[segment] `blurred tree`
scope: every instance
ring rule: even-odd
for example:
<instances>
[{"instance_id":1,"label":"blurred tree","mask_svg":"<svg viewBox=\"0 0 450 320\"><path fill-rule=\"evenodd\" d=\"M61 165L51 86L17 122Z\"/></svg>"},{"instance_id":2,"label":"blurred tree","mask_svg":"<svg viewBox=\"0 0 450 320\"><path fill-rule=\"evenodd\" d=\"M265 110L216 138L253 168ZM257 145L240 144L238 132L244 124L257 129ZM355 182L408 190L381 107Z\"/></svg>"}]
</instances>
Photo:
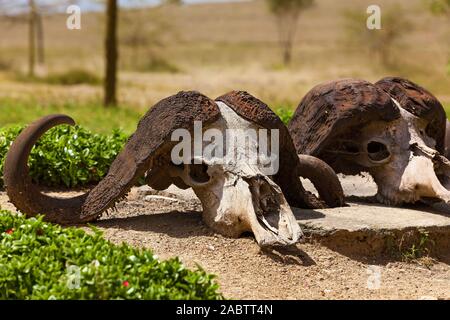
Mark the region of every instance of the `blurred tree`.
<instances>
[{"instance_id":1,"label":"blurred tree","mask_svg":"<svg viewBox=\"0 0 450 320\"><path fill-rule=\"evenodd\" d=\"M181 5L183 4L183 0L163 0L163 2L162 0L163 4L174 5Z\"/></svg>"},{"instance_id":2,"label":"blurred tree","mask_svg":"<svg viewBox=\"0 0 450 320\"><path fill-rule=\"evenodd\" d=\"M43 20L42 16L43 15L38 12L37 11L36 18L36 30L37 50L37 59L38 63L42 65L45 63L44 36Z\"/></svg>"},{"instance_id":3,"label":"blurred tree","mask_svg":"<svg viewBox=\"0 0 450 320\"><path fill-rule=\"evenodd\" d=\"M276 17L279 36L279 40L283 53L283 61L285 65L291 64L292 56L292 51L298 20L300 13L310 7L314 4L314 0L266 0L271 12Z\"/></svg>"},{"instance_id":4,"label":"blurred tree","mask_svg":"<svg viewBox=\"0 0 450 320\"><path fill-rule=\"evenodd\" d=\"M156 63L166 62L158 53L158 49L164 48L169 41L173 41L176 36L175 29L173 25L172 20L162 13L163 6L157 6L149 9L129 10L125 10L120 13L120 24L127 26L120 29L119 34L120 44L123 44L124 49L129 49L130 54L126 55L127 60L121 59L121 65L134 70L143 71L152 71L148 69Z\"/></svg>"},{"instance_id":5,"label":"blurred tree","mask_svg":"<svg viewBox=\"0 0 450 320\"><path fill-rule=\"evenodd\" d=\"M104 96L104 106L112 106L117 104L116 92L117 76L117 62L118 58L117 37L117 21L118 11L117 0L107 0L106 15L106 26L105 49L105 53L106 59L105 63L106 71L105 69Z\"/></svg>"},{"instance_id":6,"label":"blurred tree","mask_svg":"<svg viewBox=\"0 0 450 320\"><path fill-rule=\"evenodd\" d=\"M400 39L406 31L412 27L410 21L403 15L401 6L397 5L382 9L381 22L381 29L368 29L366 23L368 16L365 10L355 9L348 10L344 12L345 24L349 43L356 45L361 48L369 55L376 59L386 67L393 67L392 51L395 45L398 45Z\"/></svg>"},{"instance_id":7,"label":"blurred tree","mask_svg":"<svg viewBox=\"0 0 450 320\"><path fill-rule=\"evenodd\" d=\"M147 33L146 20L143 13L144 10L125 10L121 12L120 19L121 24L129 27L120 30L120 41L125 47L129 47L131 51L129 62L133 68L138 68L141 63L141 52L143 47L147 46L149 42L149 38Z\"/></svg>"},{"instance_id":8,"label":"blurred tree","mask_svg":"<svg viewBox=\"0 0 450 320\"><path fill-rule=\"evenodd\" d=\"M37 35L36 30L38 18L38 13L36 5L34 0L28 0L25 2L16 2L16 3L3 0L4 1L0 1L0 12L3 19L7 19L12 22L26 22L28 25L28 76L33 77L35 73L36 42ZM27 16L24 15L25 12L28 12Z\"/></svg>"},{"instance_id":9,"label":"blurred tree","mask_svg":"<svg viewBox=\"0 0 450 320\"><path fill-rule=\"evenodd\" d=\"M448 21L449 24L450 22L450 0L426 0L432 13L446 17ZM450 52L448 53L447 72L450 76ZM447 40L447 45L450 51L450 42L450 41ZM446 39L450 38L448 34Z\"/></svg>"},{"instance_id":10,"label":"blurred tree","mask_svg":"<svg viewBox=\"0 0 450 320\"><path fill-rule=\"evenodd\" d=\"M29 10L29 20L28 24L29 28L28 42L29 40L28 47L28 56L29 54L28 61L29 61L28 66L29 66L28 73L29 77L34 77L35 71L35 63L36 47L35 43L36 37L36 21L37 21L36 17L37 15L36 10L36 6L34 0L28 0Z\"/></svg>"},{"instance_id":11,"label":"blurred tree","mask_svg":"<svg viewBox=\"0 0 450 320\"><path fill-rule=\"evenodd\" d=\"M450 0L427 0L429 3L430 10L434 13L437 14L442 15L440 14L445 15L450 19Z\"/></svg>"},{"instance_id":12,"label":"blurred tree","mask_svg":"<svg viewBox=\"0 0 450 320\"><path fill-rule=\"evenodd\" d=\"M36 63L43 65L45 60L44 32L43 15L59 12L70 3L75 3L78 1L70 0L24 0L18 1L0 0L0 16L4 19L13 22L24 23L28 23L28 73L30 77L34 76Z\"/></svg>"}]
</instances>

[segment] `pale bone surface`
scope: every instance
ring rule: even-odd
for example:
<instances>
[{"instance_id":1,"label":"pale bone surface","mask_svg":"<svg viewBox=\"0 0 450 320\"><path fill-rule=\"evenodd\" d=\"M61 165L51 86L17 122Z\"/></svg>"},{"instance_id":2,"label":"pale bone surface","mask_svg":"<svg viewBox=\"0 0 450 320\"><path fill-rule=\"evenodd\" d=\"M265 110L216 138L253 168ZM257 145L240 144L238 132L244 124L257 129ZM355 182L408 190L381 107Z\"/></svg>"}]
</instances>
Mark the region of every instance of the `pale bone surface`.
<instances>
[{"instance_id":1,"label":"pale bone surface","mask_svg":"<svg viewBox=\"0 0 450 320\"><path fill-rule=\"evenodd\" d=\"M354 151L342 153L341 157L366 168L378 186L376 196L379 202L389 205L399 205L407 203L413 203L419 200L425 201L431 204L437 202L450 203L450 191L445 187L450 185L450 162L435 149L436 142L426 134L427 121L417 117L405 110L394 100L400 111L400 118L390 122L375 121L362 128L359 134L351 141ZM369 146L374 146L373 151Z\"/></svg>"},{"instance_id":2,"label":"pale bone surface","mask_svg":"<svg viewBox=\"0 0 450 320\"><path fill-rule=\"evenodd\" d=\"M183 179L184 183L192 188L202 203L203 211L203 219L207 225L221 234L233 237L237 237L246 232L252 232L260 246L273 245L287 245L296 243L302 236L301 230L279 186L275 184L271 178L264 174L265 170L259 162L250 157L259 153L258 140L249 135L247 143L235 143L234 157L226 157L227 153L223 151L223 157L207 159L202 155L200 161L207 166L208 181L199 182L191 176L191 165L184 165L184 169L172 171L172 176L177 176ZM216 102L220 110L221 118L203 130L214 129L219 131L226 137L223 147L227 150L227 142L241 140L243 131L265 129L238 116L232 109L222 102ZM209 141L203 141L203 151L208 145Z\"/></svg>"}]
</instances>

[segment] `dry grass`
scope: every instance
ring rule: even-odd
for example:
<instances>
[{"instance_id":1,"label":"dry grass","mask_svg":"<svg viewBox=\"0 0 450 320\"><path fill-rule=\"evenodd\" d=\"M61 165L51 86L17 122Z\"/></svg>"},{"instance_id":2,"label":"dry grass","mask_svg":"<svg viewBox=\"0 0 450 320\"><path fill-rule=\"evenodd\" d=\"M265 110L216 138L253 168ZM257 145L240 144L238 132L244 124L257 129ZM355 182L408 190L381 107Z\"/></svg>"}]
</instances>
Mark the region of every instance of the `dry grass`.
<instances>
[{"instance_id":1,"label":"dry grass","mask_svg":"<svg viewBox=\"0 0 450 320\"><path fill-rule=\"evenodd\" d=\"M132 72L123 69L120 75L120 100L122 104L135 108L141 112L162 98L181 90L198 90L212 97L233 89L247 90L275 107L282 105L294 108L305 93L316 84L326 80L348 77L364 78L373 81L387 75L398 75L407 77L428 88L446 103L450 103L450 76L446 75L445 65L450 45L445 43L449 27L446 20L435 18L426 11L422 0L379 1L380 7L401 3L403 10L398 14L403 14L413 21L413 28L406 33L397 47L393 48L394 69L387 69L370 57L364 47L348 43L343 12L349 9L364 10L373 1L327 0L317 0L317 6L301 15L295 46L293 65L289 68L281 67L275 26L263 0L240 3L205 4L176 7L172 6L129 13L138 15L149 27L160 17L170 26L170 32L158 38L159 45L149 45L140 52L142 60L150 55L162 57L182 71L177 73L151 72ZM84 68L101 76L103 65L103 16L97 13L87 13L82 15L82 30L66 30L65 25L65 15L46 17L44 23L46 33L47 65L39 72L51 74L74 68ZM9 30L0 37L0 56L2 61L8 61L12 71L0 73L0 96L19 100L32 98L44 103L64 100L75 101L101 101L101 86L80 85L76 86L62 86L37 83L18 83L15 73L24 71L26 67L26 26L0 21L0 30ZM131 52L129 47L121 46L121 62L129 61ZM122 33L130 27L129 23L121 23Z\"/></svg>"}]
</instances>

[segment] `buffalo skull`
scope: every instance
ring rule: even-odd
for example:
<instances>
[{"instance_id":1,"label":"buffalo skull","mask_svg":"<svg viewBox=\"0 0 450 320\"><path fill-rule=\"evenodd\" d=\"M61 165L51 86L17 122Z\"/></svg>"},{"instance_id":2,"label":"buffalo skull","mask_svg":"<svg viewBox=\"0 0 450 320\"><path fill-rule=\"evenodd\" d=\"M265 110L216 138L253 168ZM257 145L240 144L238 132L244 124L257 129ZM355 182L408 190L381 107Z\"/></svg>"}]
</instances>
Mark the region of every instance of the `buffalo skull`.
<instances>
[{"instance_id":1,"label":"buffalo skull","mask_svg":"<svg viewBox=\"0 0 450 320\"><path fill-rule=\"evenodd\" d=\"M413 203L420 200L427 202L450 202L450 162L443 156L446 119L443 107L433 95L424 89L408 80L399 78L385 78L374 84L361 80L345 79L321 84L312 89L302 100L289 124L289 129L298 153L316 156L328 163L336 172L351 175L367 172L371 174L378 188L376 198L379 202L391 205L399 205L403 203Z\"/></svg>"},{"instance_id":2,"label":"buffalo skull","mask_svg":"<svg viewBox=\"0 0 450 320\"><path fill-rule=\"evenodd\" d=\"M94 220L126 196L132 186L143 176L151 187L162 190L173 184L181 188L192 188L201 201L203 208L203 219L208 226L226 236L237 237L245 232L252 232L260 246L294 244L301 238L302 232L289 206L305 208L316 208L343 205L343 194L336 175L329 166L314 157L302 156L298 157L287 129L278 117L262 102L245 92L232 92L218 98L214 101L197 92L181 92L156 103L141 120L136 130L112 164L106 177L87 194L68 199L50 197L39 192L38 187L31 182L27 163L29 154L35 142L48 129L58 124L74 124L73 119L63 115L54 115L43 118L28 126L16 139L8 152L5 164L4 176L7 193L12 203L21 211L30 215L43 213L48 221L60 223L82 223ZM261 130L269 135L266 141L270 148L279 147L274 155L263 154L262 159L271 158L276 165L268 170L266 161L255 161L249 154L257 155L262 152L261 143L256 135L249 135L243 143L239 143L233 147L234 157L229 158L221 149L227 146L232 141L241 139L242 132ZM299 179L300 174L312 180L319 192L320 198L304 190ZM189 133L189 148L179 148L181 142L175 139L180 132ZM216 150L210 156L197 152L196 146L203 150ZM227 138L211 146L212 136ZM195 137L200 132L201 138Z\"/></svg>"}]
</instances>

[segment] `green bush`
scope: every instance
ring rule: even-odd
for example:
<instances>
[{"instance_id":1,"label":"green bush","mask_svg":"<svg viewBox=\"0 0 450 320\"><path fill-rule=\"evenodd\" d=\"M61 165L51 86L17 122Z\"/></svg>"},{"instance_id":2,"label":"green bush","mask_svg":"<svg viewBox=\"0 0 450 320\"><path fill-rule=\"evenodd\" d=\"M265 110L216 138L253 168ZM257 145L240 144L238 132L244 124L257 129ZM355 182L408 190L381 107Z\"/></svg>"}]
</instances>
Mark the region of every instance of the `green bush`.
<instances>
[{"instance_id":1,"label":"green bush","mask_svg":"<svg viewBox=\"0 0 450 320\"><path fill-rule=\"evenodd\" d=\"M112 162L118 154L127 140L127 136L119 130L114 130L111 135L94 134L88 130L78 126L71 126L63 125L51 129L38 141L31 153L29 161L30 170L30 174L34 181L40 184L50 186L65 186L69 187L80 186L100 181L102 177L106 174ZM6 154L9 147L17 136L21 131L23 127L12 127L0 130L0 172L3 172L3 166ZM3 179L0 179L0 187L3 186Z\"/></svg>"},{"instance_id":2,"label":"green bush","mask_svg":"<svg viewBox=\"0 0 450 320\"><path fill-rule=\"evenodd\" d=\"M283 123L287 125L292 117L294 113L295 112L291 109L286 108L282 107L279 107L274 110L274 111L280 118L283 122Z\"/></svg>"},{"instance_id":3,"label":"green bush","mask_svg":"<svg viewBox=\"0 0 450 320\"><path fill-rule=\"evenodd\" d=\"M23 216L0 210L0 299L221 299L214 276L206 273L199 267L194 271L185 268L178 258L161 261L150 251L133 248L125 244L115 245L104 239L99 231L94 228L90 234L79 228L66 228L43 222L41 217L27 219Z\"/></svg>"}]
</instances>

